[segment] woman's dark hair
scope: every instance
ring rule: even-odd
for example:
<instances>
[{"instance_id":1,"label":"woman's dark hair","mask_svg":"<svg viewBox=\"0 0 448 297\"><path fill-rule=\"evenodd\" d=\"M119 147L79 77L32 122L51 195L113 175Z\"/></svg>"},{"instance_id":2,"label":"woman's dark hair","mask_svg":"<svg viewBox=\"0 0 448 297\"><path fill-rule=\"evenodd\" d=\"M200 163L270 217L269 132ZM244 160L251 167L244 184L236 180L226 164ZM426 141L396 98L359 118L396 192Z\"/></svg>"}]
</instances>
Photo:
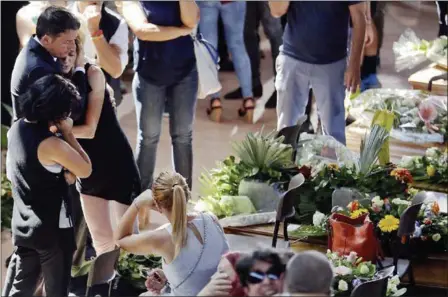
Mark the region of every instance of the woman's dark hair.
<instances>
[{"instance_id":1,"label":"woman's dark hair","mask_svg":"<svg viewBox=\"0 0 448 297\"><path fill-rule=\"evenodd\" d=\"M281 273L285 272L286 265L282 262L281 258L277 252L271 249L265 249L254 251L252 255L246 256L241 258L237 261L235 269L240 279L240 281L243 287L247 287L248 283L248 278L256 261L266 262L271 264L272 266L270 270L273 272Z\"/></svg>"},{"instance_id":2,"label":"woman's dark hair","mask_svg":"<svg viewBox=\"0 0 448 297\"><path fill-rule=\"evenodd\" d=\"M52 75L47 75L34 82L24 94L19 97L18 101L20 105L21 114L18 114L19 118L25 118L30 121L45 122L53 121L54 122L65 118L69 116L72 109L76 110L80 108L81 98L75 86L68 80L57 74L50 74Z\"/></svg>"},{"instance_id":3,"label":"woman's dark hair","mask_svg":"<svg viewBox=\"0 0 448 297\"><path fill-rule=\"evenodd\" d=\"M79 30L80 26L80 23L76 16L66 9L62 7L54 6L50 6L42 12L38 18L36 28L36 35L39 39L46 35L54 37L68 30Z\"/></svg>"}]
</instances>

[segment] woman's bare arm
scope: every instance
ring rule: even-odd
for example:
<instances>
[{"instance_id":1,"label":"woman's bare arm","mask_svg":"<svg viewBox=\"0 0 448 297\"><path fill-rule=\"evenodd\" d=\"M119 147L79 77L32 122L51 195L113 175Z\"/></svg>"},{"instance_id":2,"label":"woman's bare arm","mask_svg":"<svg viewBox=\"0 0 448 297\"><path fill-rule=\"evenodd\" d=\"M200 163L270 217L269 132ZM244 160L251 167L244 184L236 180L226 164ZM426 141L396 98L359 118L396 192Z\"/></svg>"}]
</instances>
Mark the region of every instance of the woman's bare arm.
<instances>
[{"instance_id":1,"label":"woman's bare arm","mask_svg":"<svg viewBox=\"0 0 448 297\"><path fill-rule=\"evenodd\" d=\"M51 137L46 139L39 145L38 152L38 160L44 165L50 165L55 163L60 165L67 169L76 176L82 178L87 178L92 173L92 166L88 156L71 133L65 133L64 138L66 141L60 139L56 137Z\"/></svg>"},{"instance_id":2,"label":"woman's bare arm","mask_svg":"<svg viewBox=\"0 0 448 297\"><path fill-rule=\"evenodd\" d=\"M143 255L154 253L159 255L165 258L169 256L165 247L167 242L171 242L171 238L169 234L166 230L161 229L144 231L138 234L133 234L133 226L140 211L149 211L151 208L143 203L138 203L142 200L148 201L152 199L151 190L147 190L136 198L132 205L127 210L120 220L118 225L114 233L114 239L119 247L131 253Z\"/></svg>"},{"instance_id":3,"label":"woman's bare arm","mask_svg":"<svg viewBox=\"0 0 448 297\"><path fill-rule=\"evenodd\" d=\"M142 10L139 3L134 1L122 1L122 10L123 16L129 26L138 39L145 41L166 41L175 39L182 36L185 36L191 33L192 30L193 29L185 26L181 27L167 26L159 26L148 22L147 19Z\"/></svg>"},{"instance_id":4,"label":"woman's bare arm","mask_svg":"<svg viewBox=\"0 0 448 297\"><path fill-rule=\"evenodd\" d=\"M198 24L200 17L200 12L199 8L194 0L179 0L180 9L181 15L181 20L184 25L189 28L194 29L197 24Z\"/></svg>"},{"instance_id":5,"label":"woman's bare arm","mask_svg":"<svg viewBox=\"0 0 448 297\"><path fill-rule=\"evenodd\" d=\"M104 75L100 68L94 65L89 68L87 75L88 81L92 89L92 90L88 95L87 111L86 112L85 122L83 125L75 126L73 127L72 131L76 138L92 139L95 135L101 112L103 104L106 84Z\"/></svg>"}]
</instances>

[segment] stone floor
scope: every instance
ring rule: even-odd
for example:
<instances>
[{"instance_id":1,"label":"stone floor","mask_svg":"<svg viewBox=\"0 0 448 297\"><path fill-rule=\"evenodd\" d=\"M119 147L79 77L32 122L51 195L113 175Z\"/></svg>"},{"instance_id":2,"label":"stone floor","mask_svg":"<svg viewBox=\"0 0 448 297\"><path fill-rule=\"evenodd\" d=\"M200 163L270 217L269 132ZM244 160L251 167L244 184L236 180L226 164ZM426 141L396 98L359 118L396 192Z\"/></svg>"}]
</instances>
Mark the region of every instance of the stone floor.
<instances>
[{"instance_id":1,"label":"stone floor","mask_svg":"<svg viewBox=\"0 0 448 297\"><path fill-rule=\"evenodd\" d=\"M232 141L242 139L249 131L256 131L264 127L265 132L276 128L276 115L274 110L267 110L257 124L249 125L238 119L237 110L240 103L233 101L223 101L225 122L218 124L208 121L205 111L209 101L199 100L197 105L196 120L194 126L194 166L193 197L198 197L200 189L197 179L204 168L211 169L217 160L221 160L232 153L231 145ZM384 88L410 88L407 79L411 72L398 73L394 70L392 44L407 27L413 29L419 37L429 40L433 39L437 36L438 26L436 8L433 2L403 2L391 2L387 5L385 21L385 35L384 42L381 52L381 67L379 71L379 78ZM134 107L132 96L129 92L118 110L120 122L133 147L135 147L136 137L136 125ZM157 157L156 172L172 169L171 160L170 138L168 130L168 119L165 117ZM270 55L269 43L264 37L261 45L266 57L262 62L262 79L265 84L265 100L273 90L273 82L272 62ZM269 244L270 240L265 238L254 238L250 239L237 236L229 236L229 240L233 249L241 249L245 250L261 245ZM221 73L220 76L223 87L223 94L239 86L234 73ZM2 265L11 252L11 242L2 237ZM162 222L162 217L154 216L153 221ZM3 285L6 270L2 269L2 283ZM126 82L128 88L130 91L130 82Z\"/></svg>"}]
</instances>

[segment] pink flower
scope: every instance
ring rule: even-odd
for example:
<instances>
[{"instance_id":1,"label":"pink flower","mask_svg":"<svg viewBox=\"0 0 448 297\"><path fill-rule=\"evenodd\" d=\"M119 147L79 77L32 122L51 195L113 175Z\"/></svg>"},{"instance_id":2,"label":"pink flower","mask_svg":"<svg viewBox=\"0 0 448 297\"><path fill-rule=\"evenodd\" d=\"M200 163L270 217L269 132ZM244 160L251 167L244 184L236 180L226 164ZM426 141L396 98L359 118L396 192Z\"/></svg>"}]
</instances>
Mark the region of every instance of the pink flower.
<instances>
[{"instance_id":1,"label":"pink flower","mask_svg":"<svg viewBox=\"0 0 448 297\"><path fill-rule=\"evenodd\" d=\"M425 124L429 132L433 133L439 129L435 126L430 123L435 120L437 118L438 114L436 107L436 106L426 99L425 101L421 102L419 106L419 109L418 114L421 119Z\"/></svg>"},{"instance_id":2,"label":"pink flower","mask_svg":"<svg viewBox=\"0 0 448 297\"><path fill-rule=\"evenodd\" d=\"M422 102L421 102L419 106L419 110L418 114L422 121L426 122L430 122L435 120L437 117L438 113L436 108L430 101L426 100Z\"/></svg>"}]
</instances>

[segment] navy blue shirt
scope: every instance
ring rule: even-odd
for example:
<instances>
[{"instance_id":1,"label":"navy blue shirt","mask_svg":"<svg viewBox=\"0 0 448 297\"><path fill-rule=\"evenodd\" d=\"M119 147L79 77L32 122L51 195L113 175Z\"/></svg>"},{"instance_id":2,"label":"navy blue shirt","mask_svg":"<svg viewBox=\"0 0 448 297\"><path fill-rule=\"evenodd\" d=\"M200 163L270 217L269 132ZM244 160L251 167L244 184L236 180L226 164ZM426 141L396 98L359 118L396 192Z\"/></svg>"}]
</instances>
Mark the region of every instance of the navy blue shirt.
<instances>
[{"instance_id":1,"label":"navy blue shirt","mask_svg":"<svg viewBox=\"0 0 448 297\"><path fill-rule=\"evenodd\" d=\"M141 41L136 38L134 42L134 59L135 63L134 70L150 83L162 86L168 86L177 83L192 71L196 64L193 42L191 36L184 36L171 40L159 42L153 41ZM180 7L178 1L139 1L142 7L149 23L162 26L170 26L179 27L183 25L180 14Z\"/></svg>"},{"instance_id":2,"label":"navy blue shirt","mask_svg":"<svg viewBox=\"0 0 448 297\"><path fill-rule=\"evenodd\" d=\"M295 59L312 64L329 64L345 58L347 54L347 43L349 24L349 6L361 2L359 1L351 1L347 2L341 1L290 1L289 8L287 14L287 23L284 34L283 39L282 53Z\"/></svg>"}]
</instances>

